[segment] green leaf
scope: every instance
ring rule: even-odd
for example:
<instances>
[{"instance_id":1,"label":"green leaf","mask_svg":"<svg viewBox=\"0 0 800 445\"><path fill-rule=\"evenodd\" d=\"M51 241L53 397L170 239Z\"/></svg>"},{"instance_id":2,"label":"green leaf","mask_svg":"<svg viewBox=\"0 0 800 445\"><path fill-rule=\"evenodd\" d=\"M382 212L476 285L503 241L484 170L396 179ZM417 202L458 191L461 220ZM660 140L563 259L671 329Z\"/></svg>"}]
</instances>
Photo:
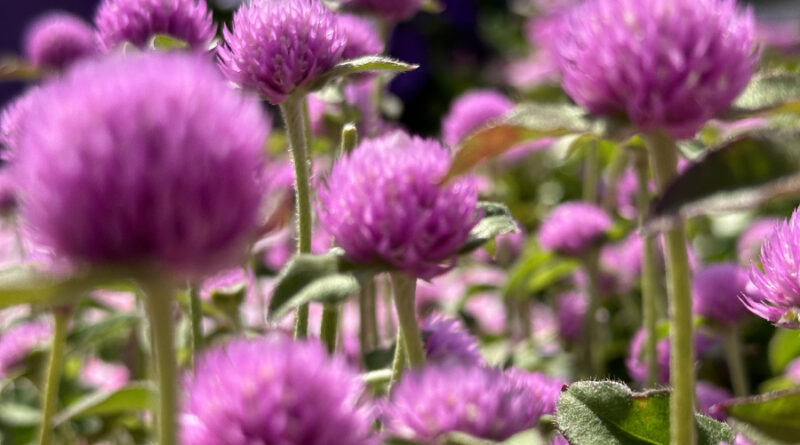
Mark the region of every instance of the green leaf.
<instances>
[{"instance_id":1,"label":"green leaf","mask_svg":"<svg viewBox=\"0 0 800 445\"><path fill-rule=\"evenodd\" d=\"M608 381L585 381L572 384L559 396L557 411L557 421L561 431L572 445L639 445L654 444L669 445L669 391L654 391L643 393L632 393L624 384ZM698 431L697 445L717 445L722 441L733 442L733 432L727 425L698 414L696 420Z\"/></svg>"},{"instance_id":2,"label":"green leaf","mask_svg":"<svg viewBox=\"0 0 800 445\"><path fill-rule=\"evenodd\" d=\"M359 283L353 276L344 274L336 274L319 278L311 282L273 311L270 303L270 311L269 315L270 319L275 320L280 319L291 310L303 304L313 301L325 303L335 303L343 301L359 289Z\"/></svg>"},{"instance_id":3,"label":"green leaf","mask_svg":"<svg viewBox=\"0 0 800 445\"><path fill-rule=\"evenodd\" d=\"M502 445L545 445L547 443L537 429L532 429L519 433L506 440L500 443Z\"/></svg>"},{"instance_id":4,"label":"green leaf","mask_svg":"<svg viewBox=\"0 0 800 445\"><path fill-rule=\"evenodd\" d=\"M789 442L773 439L765 435L757 429L746 423L738 421L735 419L728 419L728 423L738 432L750 440L751 443L759 445L797 445L798 441L793 441Z\"/></svg>"},{"instance_id":5,"label":"green leaf","mask_svg":"<svg viewBox=\"0 0 800 445\"><path fill-rule=\"evenodd\" d=\"M661 195L655 199L650 209L646 224L647 231L652 232L666 229L683 219L715 212L746 209L778 196L800 192L800 152L796 149L800 141L800 133L795 134L749 135L731 140L712 150L702 159L691 166L669 185Z\"/></svg>"},{"instance_id":6,"label":"green leaf","mask_svg":"<svg viewBox=\"0 0 800 445\"><path fill-rule=\"evenodd\" d=\"M28 267L15 267L0 271L0 308L23 304L62 304L72 300L92 289L118 287L120 283L126 276L122 270L103 268L96 268L66 277L56 277L47 275Z\"/></svg>"},{"instance_id":7,"label":"green leaf","mask_svg":"<svg viewBox=\"0 0 800 445\"><path fill-rule=\"evenodd\" d=\"M794 389L727 401L721 404L730 417L748 425L749 428L770 439L795 443L800 440L800 387Z\"/></svg>"},{"instance_id":8,"label":"green leaf","mask_svg":"<svg viewBox=\"0 0 800 445\"><path fill-rule=\"evenodd\" d=\"M4 403L0 404L0 425L6 425L12 427L26 427L35 426L40 423L41 414L39 410L26 405L11 402L13 403Z\"/></svg>"},{"instance_id":9,"label":"green leaf","mask_svg":"<svg viewBox=\"0 0 800 445\"><path fill-rule=\"evenodd\" d=\"M378 369L380 370L371 371L366 373L361 376L362 380L365 384L370 386L377 385L383 385L387 384L391 380L392 374L392 370L388 369Z\"/></svg>"},{"instance_id":10,"label":"green leaf","mask_svg":"<svg viewBox=\"0 0 800 445\"><path fill-rule=\"evenodd\" d=\"M120 313L108 315L100 321L91 324L85 325L69 333L67 341L71 348L76 348L99 343L121 333L127 333L141 318L138 313Z\"/></svg>"},{"instance_id":11,"label":"green leaf","mask_svg":"<svg viewBox=\"0 0 800 445\"><path fill-rule=\"evenodd\" d=\"M0 59L0 81L27 81L36 80L42 77L43 73L40 70L23 59L12 56L5 56Z\"/></svg>"},{"instance_id":12,"label":"green leaf","mask_svg":"<svg viewBox=\"0 0 800 445\"><path fill-rule=\"evenodd\" d=\"M503 204L491 202L479 202L477 206L483 213L483 217L470 232L467 240L460 250L461 254L472 252L497 236L519 230L507 206Z\"/></svg>"},{"instance_id":13,"label":"green leaf","mask_svg":"<svg viewBox=\"0 0 800 445\"><path fill-rule=\"evenodd\" d=\"M490 440L480 438L461 432L452 432L439 439L439 443L443 445L493 445L498 443Z\"/></svg>"},{"instance_id":14,"label":"green leaf","mask_svg":"<svg viewBox=\"0 0 800 445\"><path fill-rule=\"evenodd\" d=\"M782 329L778 329L770 341L768 349L768 357L770 368L774 374L782 374L789 363L800 356L800 332L794 330Z\"/></svg>"},{"instance_id":15,"label":"green leaf","mask_svg":"<svg viewBox=\"0 0 800 445\"><path fill-rule=\"evenodd\" d=\"M482 129L474 133L463 142L455 155L448 172L441 182L446 182L469 171L481 162L501 154L521 143L540 139L592 132L593 123L587 119L584 111L577 107L569 105L539 104L530 103L518 106L509 116L499 124Z\"/></svg>"},{"instance_id":16,"label":"green leaf","mask_svg":"<svg viewBox=\"0 0 800 445\"><path fill-rule=\"evenodd\" d=\"M440 1L436 0L424 0L420 8L423 11L436 14L444 11L445 9L444 5Z\"/></svg>"},{"instance_id":17,"label":"green leaf","mask_svg":"<svg viewBox=\"0 0 800 445\"><path fill-rule=\"evenodd\" d=\"M92 416L102 416L128 412L146 410L151 408L153 399L157 393L152 384L145 382L136 382L114 391L99 391L86 396L73 403L55 417L53 425L57 426L71 420Z\"/></svg>"},{"instance_id":18,"label":"green leaf","mask_svg":"<svg viewBox=\"0 0 800 445\"><path fill-rule=\"evenodd\" d=\"M164 34L157 34L149 41L149 47L158 51L166 51L187 49L189 46L187 42L173 36Z\"/></svg>"},{"instance_id":19,"label":"green leaf","mask_svg":"<svg viewBox=\"0 0 800 445\"><path fill-rule=\"evenodd\" d=\"M758 115L784 113L800 113L800 75L791 73L770 73L757 76L753 79L744 91L734 103L728 117L738 119Z\"/></svg>"},{"instance_id":20,"label":"green leaf","mask_svg":"<svg viewBox=\"0 0 800 445\"><path fill-rule=\"evenodd\" d=\"M404 72L416 69L418 65L409 64L389 57L373 55L374 56L366 56L341 62L315 80L305 91L314 91L322 88L331 81L354 74L380 71L387 72Z\"/></svg>"}]
</instances>

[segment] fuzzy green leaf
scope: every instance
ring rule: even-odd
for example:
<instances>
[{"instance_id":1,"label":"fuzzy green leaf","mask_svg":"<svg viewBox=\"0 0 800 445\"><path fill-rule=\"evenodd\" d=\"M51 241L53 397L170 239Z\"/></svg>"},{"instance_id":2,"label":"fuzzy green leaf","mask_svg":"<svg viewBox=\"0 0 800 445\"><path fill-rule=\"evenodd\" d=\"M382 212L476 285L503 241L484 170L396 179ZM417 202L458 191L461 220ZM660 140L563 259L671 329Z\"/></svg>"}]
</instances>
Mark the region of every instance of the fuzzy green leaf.
<instances>
[{"instance_id":1,"label":"fuzzy green leaf","mask_svg":"<svg viewBox=\"0 0 800 445\"><path fill-rule=\"evenodd\" d=\"M324 73L313 82L305 91L313 91L321 89L328 83L340 78L355 74L369 72L406 72L416 69L419 65L409 64L389 57L373 55L374 56L366 56L341 62L328 71Z\"/></svg>"},{"instance_id":2,"label":"fuzzy green leaf","mask_svg":"<svg viewBox=\"0 0 800 445\"><path fill-rule=\"evenodd\" d=\"M99 288L119 287L126 275L122 270L99 268L94 269L66 277L57 277L46 275L29 267L15 267L0 271L0 308L24 304L36 304L57 305L73 300L87 291Z\"/></svg>"},{"instance_id":3,"label":"fuzzy green leaf","mask_svg":"<svg viewBox=\"0 0 800 445\"><path fill-rule=\"evenodd\" d=\"M768 349L768 358L771 370L777 375L783 373L786 367L791 361L800 356L800 332L793 330L778 329L770 341Z\"/></svg>"},{"instance_id":4,"label":"fuzzy green leaf","mask_svg":"<svg viewBox=\"0 0 800 445\"><path fill-rule=\"evenodd\" d=\"M487 242L500 235L508 233L515 232L519 230L507 206L499 203L487 202L478 202L478 209L483 212L483 217L470 232L468 239L464 245L460 250L462 254L471 252L480 247Z\"/></svg>"},{"instance_id":5,"label":"fuzzy green leaf","mask_svg":"<svg viewBox=\"0 0 800 445\"><path fill-rule=\"evenodd\" d=\"M771 393L750 397L731 400L723 403L722 406L731 418L748 425L749 429L770 439L790 443L800 443L800 387L790 390Z\"/></svg>"},{"instance_id":6,"label":"fuzzy green leaf","mask_svg":"<svg viewBox=\"0 0 800 445\"><path fill-rule=\"evenodd\" d=\"M114 391L98 391L82 398L68 406L65 410L57 415L54 420L54 425L57 426L71 420L96 415L102 416L130 412L146 410L152 408L152 402L156 392L155 388L148 382L134 382Z\"/></svg>"},{"instance_id":7,"label":"fuzzy green leaf","mask_svg":"<svg viewBox=\"0 0 800 445\"><path fill-rule=\"evenodd\" d=\"M800 75L791 73L770 73L757 76L753 79L745 90L734 103L728 117L739 119L752 116L783 113L800 113Z\"/></svg>"}]
</instances>

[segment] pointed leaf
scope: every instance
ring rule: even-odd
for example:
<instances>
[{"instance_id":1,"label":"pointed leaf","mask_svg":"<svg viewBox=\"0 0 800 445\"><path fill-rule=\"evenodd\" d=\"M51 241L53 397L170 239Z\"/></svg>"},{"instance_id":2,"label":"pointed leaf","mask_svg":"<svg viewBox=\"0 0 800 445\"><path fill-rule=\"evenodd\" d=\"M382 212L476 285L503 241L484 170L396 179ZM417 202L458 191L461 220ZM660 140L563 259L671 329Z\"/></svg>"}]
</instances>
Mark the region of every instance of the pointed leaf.
<instances>
[{"instance_id":1,"label":"pointed leaf","mask_svg":"<svg viewBox=\"0 0 800 445\"><path fill-rule=\"evenodd\" d=\"M158 51L166 51L187 49L189 46L187 42L173 36L164 34L157 34L149 41L149 47Z\"/></svg>"},{"instance_id":2,"label":"pointed leaf","mask_svg":"<svg viewBox=\"0 0 800 445\"><path fill-rule=\"evenodd\" d=\"M787 365L793 360L800 356L800 331L784 329L778 329L770 341L768 348L768 357L770 368L774 374L778 375L783 373Z\"/></svg>"},{"instance_id":3,"label":"pointed leaf","mask_svg":"<svg viewBox=\"0 0 800 445\"><path fill-rule=\"evenodd\" d=\"M720 404L730 417L746 424L752 429L765 436L774 440L796 443L800 440L800 387L790 390L771 393L745 398L734 399Z\"/></svg>"},{"instance_id":4,"label":"pointed leaf","mask_svg":"<svg viewBox=\"0 0 800 445\"><path fill-rule=\"evenodd\" d=\"M726 142L722 146L709 151L703 159L692 165L670 184L661 195L653 201L646 223L646 229L650 232L662 230L685 218L722 211L745 209L782 195L800 192L800 175L796 174L800 166L800 152L796 149L800 141L800 134L780 134L776 135L748 135Z\"/></svg>"},{"instance_id":5,"label":"pointed leaf","mask_svg":"<svg viewBox=\"0 0 800 445\"><path fill-rule=\"evenodd\" d=\"M140 314L134 312L132 313L123 313L111 314L105 317L100 321L90 324L84 325L70 332L67 338L67 341L71 348L79 348L84 346L96 344L121 333L127 333L135 324L141 320Z\"/></svg>"},{"instance_id":6,"label":"pointed leaf","mask_svg":"<svg viewBox=\"0 0 800 445\"><path fill-rule=\"evenodd\" d=\"M800 113L800 75L791 73L770 73L755 77L735 102L729 114L733 118L739 118L768 114L787 113L785 112Z\"/></svg>"},{"instance_id":7,"label":"pointed leaf","mask_svg":"<svg viewBox=\"0 0 800 445\"><path fill-rule=\"evenodd\" d=\"M500 235L518 231L518 227L509 210L504 204L489 202L479 202L477 208L483 212L483 217L472 229L466 242L460 250L461 254L468 253L473 251L489 241Z\"/></svg>"},{"instance_id":8,"label":"pointed leaf","mask_svg":"<svg viewBox=\"0 0 800 445\"><path fill-rule=\"evenodd\" d=\"M330 82L339 78L345 77L349 75L361 73L382 71L389 72L404 72L416 69L418 65L409 64L398 60L383 56L374 55L372 56L366 56L341 62L315 80L306 90L313 91L320 89Z\"/></svg>"},{"instance_id":9,"label":"pointed leaf","mask_svg":"<svg viewBox=\"0 0 800 445\"><path fill-rule=\"evenodd\" d=\"M572 445L593 445L597 444L612 445L669 445L669 391L654 391L643 393L632 393L624 384L608 381L584 381L569 385L559 398L557 410L557 420L559 428ZM733 442L733 433L727 425L698 414L696 418L698 432L697 445L717 445L721 442Z\"/></svg>"},{"instance_id":10,"label":"pointed leaf","mask_svg":"<svg viewBox=\"0 0 800 445\"><path fill-rule=\"evenodd\" d=\"M325 303L335 303L343 301L359 289L358 281L352 275L339 274L335 274L322 277L312 281L305 286L297 293L287 300L280 306L275 308L270 304L269 318L274 321L280 319L291 310L303 304L313 301Z\"/></svg>"},{"instance_id":11,"label":"pointed leaf","mask_svg":"<svg viewBox=\"0 0 800 445\"><path fill-rule=\"evenodd\" d=\"M148 382L136 382L128 384L124 387L114 391L98 391L82 398L68 406L65 410L57 415L54 420L54 425L57 426L71 420L96 415L100 416L151 409L156 392L152 384Z\"/></svg>"}]
</instances>

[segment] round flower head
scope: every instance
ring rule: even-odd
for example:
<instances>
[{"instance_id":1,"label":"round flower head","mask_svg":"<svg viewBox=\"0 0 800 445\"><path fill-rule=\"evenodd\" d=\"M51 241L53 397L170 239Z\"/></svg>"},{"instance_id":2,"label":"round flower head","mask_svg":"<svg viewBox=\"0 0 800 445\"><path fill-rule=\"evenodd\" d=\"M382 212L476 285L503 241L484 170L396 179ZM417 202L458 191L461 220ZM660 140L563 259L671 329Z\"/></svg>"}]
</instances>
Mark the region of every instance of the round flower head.
<instances>
[{"instance_id":1,"label":"round flower head","mask_svg":"<svg viewBox=\"0 0 800 445\"><path fill-rule=\"evenodd\" d=\"M127 384L130 379L130 373L127 367L121 364L107 363L95 357L90 357L84 361L83 367L79 376L79 380L83 385L108 391L114 391L123 387Z\"/></svg>"},{"instance_id":2,"label":"round flower head","mask_svg":"<svg viewBox=\"0 0 800 445\"><path fill-rule=\"evenodd\" d=\"M568 255L580 255L590 248L603 238L612 225L612 221L609 215L596 205L584 202L568 202L555 207L541 224L538 233L539 242L543 248L556 251Z\"/></svg>"},{"instance_id":3,"label":"round flower head","mask_svg":"<svg viewBox=\"0 0 800 445\"><path fill-rule=\"evenodd\" d=\"M778 326L790 329L800 329L800 282L797 271L800 266L800 211L796 210L789 220L776 224L772 232L764 242L761 251L761 262L763 271L753 264L750 270L750 282L740 299L750 311Z\"/></svg>"},{"instance_id":4,"label":"round flower head","mask_svg":"<svg viewBox=\"0 0 800 445\"><path fill-rule=\"evenodd\" d=\"M26 31L23 41L23 51L26 59L36 66L59 69L63 69L75 61L95 53L97 48L93 29L79 17L66 13L50 13L35 20Z\"/></svg>"},{"instance_id":5,"label":"round flower head","mask_svg":"<svg viewBox=\"0 0 800 445\"><path fill-rule=\"evenodd\" d=\"M737 250L739 262L748 267L752 262L757 261L763 244L765 240L772 232L780 220L776 218L763 218L755 221L742 233L737 242Z\"/></svg>"},{"instance_id":6,"label":"round flower head","mask_svg":"<svg viewBox=\"0 0 800 445\"><path fill-rule=\"evenodd\" d=\"M549 43L562 73L564 89L575 101L597 114L622 115L644 131L663 130L676 139L691 138L705 122L726 110L750 80L757 60L755 48L755 20L751 10L741 11L734 0L589 0L572 9L562 20Z\"/></svg>"},{"instance_id":7,"label":"round flower head","mask_svg":"<svg viewBox=\"0 0 800 445\"><path fill-rule=\"evenodd\" d=\"M581 335L584 322L584 318L588 305L585 296L579 292L568 292L559 297L557 303L557 310L559 330L560 336L568 341L577 341Z\"/></svg>"},{"instance_id":8,"label":"round flower head","mask_svg":"<svg viewBox=\"0 0 800 445\"><path fill-rule=\"evenodd\" d=\"M556 413L557 402L562 389L568 382L561 378L549 376L540 372L532 372L524 371L516 368L512 368L505 372L508 377L516 381L518 385L527 390L532 398L538 402L533 406L539 410L536 419L547 414L552 415Z\"/></svg>"},{"instance_id":9,"label":"round flower head","mask_svg":"<svg viewBox=\"0 0 800 445\"><path fill-rule=\"evenodd\" d=\"M50 338L52 334L52 329L51 325L45 322L28 322L13 326L0 335L0 379L7 378L9 374L15 367L19 366L22 362L34 348L44 345Z\"/></svg>"},{"instance_id":10,"label":"round flower head","mask_svg":"<svg viewBox=\"0 0 800 445\"><path fill-rule=\"evenodd\" d=\"M180 272L211 272L242 252L245 243L257 227L263 191L257 177L263 163L262 148L270 126L257 102L233 91L207 59L197 55L152 53L125 57L119 56L81 65L48 87L47 94L35 104L36 119L30 119L20 142L20 152L15 164L23 214L37 241L58 255L80 263L156 263Z\"/></svg>"},{"instance_id":11,"label":"round flower head","mask_svg":"<svg viewBox=\"0 0 800 445\"><path fill-rule=\"evenodd\" d=\"M13 100L5 107L0 115L0 145L2 145L2 151L0 154L0 158L6 161L12 160L17 152L21 136L25 129L27 116L33 108L38 98L44 94L41 92L47 88L35 87L28 90Z\"/></svg>"},{"instance_id":12,"label":"round flower head","mask_svg":"<svg viewBox=\"0 0 800 445\"><path fill-rule=\"evenodd\" d=\"M442 125L442 136L445 143L451 146L455 146L467 136L486 125L507 115L514 107L513 102L498 92L491 90L478 90L464 93L452 104L448 114L444 117Z\"/></svg>"},{"instance_id":13,"label":"round flower head","mask_svg":"<svg viewBox=\"0 0 800 445\"><path fill-rule=\"evenodd\" d=\"M749 316L749 312L739 299L739 295L744 291L748 281L747 272L736 264L730 263L720 263L712 265L701 270L694 276L692 288L693 292L693 312L698 315L723 324L733 324L744 320Z\"/></svg>"},{"instance_id":14,"label":"round flower head","mask_svg":"<svg viewBox=\"0 0 800 445\"><path fill-rule=\"evenodd\" d=\"M364 391L360 379L340 357L330 358L320 345L313 343L298 343L282 337L251 340L236 340L202 354L194 370L185 379L181 421L181 445L244 445L257 444L308 445L365 445L374 443L371 434L372 419L369 410L361 403Z\"/></svg>"},{"instance_id":15,"label":"round flower head","mask_svg":"<svg viewBox=\"0 0 800 445\"><path fill-rule=\"evenodd\" d=\"M259 91L266 99L275 104L281 103L295 90L304 86L333 67L338 62L347 43L346 34L339 29L337 16L318 0L254 0L241 6L234 16L232 30L224 29L225 44L218 49L221 69L231 80L244 86Z\"/></svg>"},{"instance_id":16,"label":"round flower head","mask_svg":"<svg viewBox=\"0 0 800 445\"><path fill-rule=\"evenodd\" d=\"M629 354L626 360L626 366L630 376L635 381L641 384L647 383L647 364L644 357L644 344L647 335L645 329L640 329L631 341L629 348ZM669 383L670 371L669 373L670 361L670 338L661 338L657 343L657 354L658 368L657 381L664 384ZM715 345L716 341L701 333L697 333L694 338L695 353L696 357L700 357Z\"/></svg>"},{"instance_id":17,"label":"round flower head","mask_svg":"<svg viewBox=\"0 0 800 445\"><path fill-rule=\"evenodd\" d=\"M429 363L439 365L451 365L480 366L485 362L480 354L477 340L464 329L457 319L431 315L422 323L421 328L423 334L426 357Z\"/></svg>"},{"instance_id":18,"label":"round flower head","mask_svg":"<svg viewBox=\"0 0 800 445\"><path fill-rule=\"evenodd\" d=\"M728 390L707 382L698 381L696 385L697 406L699 411L704 414L717 420L724 422L726 418L725 412L721 410L715 409L716 405L734 397Z\"/></svg>"},{"instance_id":19,"label":"round flower head","mask_svg":"<svg viewBox=\"0 0 800 445\"><path fill-rule=\"evenodd\" d=\"M348 4L356 9L378 15L382 19L391 22L398 22L406 20L414 16L421 8L423 4L423 0L350 0Z\"/></svg>"},{"instance_id":20,"label":"round flower head","mask_svg":"<svg viewBox=\"0 0 800 445\"><path fill-rule=\"evenodd\" d=\"M501 441L532 426L541 414L541 400L534 397L534 393L519 379L512 378L496 369L477 367L443 367L429 366L421 370L405 373L393 391L382 413L383 424L389 434L401 438L436 444L436 439L445 434L458 431L484 439Z\"/></svg>"},{"instance_id":21,"label":"round flower head","mask_svg":"<svg viewBox=\"0 0 800 445\"><path fill-rule=\"evenodd\" d=\"M384 44L379 35L374 24L364 18L350 14L338 14L338 28L346 35L346 44L342 53L342 58L347 60L370 55L376 55L384 52Z\"/></svg>"},{"instance_id":22,"label":"round flower head","mask_svg":"<svg viewBox=\"0 0 800 445\"><path fill-rule=\"evenodd\" d=\"M151 38L158 34L165 34L185 42L192 48L203 49L214 36L215 30L210 12L204 0L103 0L96 13L95 22L99 43L107 50L112 50L126 41L140 48L145 46Z\"/></svg>"},{"instance_id":23,"label":"round flower head","mask_svg":"<svg viewBox=\"0 0 800 445\"><path fill-rule=\"evenodd\" d=\"M469 178L456 179L441 186L439 182L449 168L451 160L449 152L436 142L397 132L380 138L366 140L334 165L325 185L319 192L320 197L319 216L322 224L350 259L365 263L382 263L420 278L429 279L451 268L455 257L479 217L476 210L477 196L474 181Z\"/></svg>"}]
</instances>

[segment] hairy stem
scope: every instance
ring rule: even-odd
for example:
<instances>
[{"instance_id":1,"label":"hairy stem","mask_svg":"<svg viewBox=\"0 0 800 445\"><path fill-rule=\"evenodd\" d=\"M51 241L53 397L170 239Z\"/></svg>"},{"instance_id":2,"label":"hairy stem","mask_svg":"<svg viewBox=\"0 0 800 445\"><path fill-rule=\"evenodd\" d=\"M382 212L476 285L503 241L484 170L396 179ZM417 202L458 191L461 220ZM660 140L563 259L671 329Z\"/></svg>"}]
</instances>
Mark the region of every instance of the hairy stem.
<instances>
[{"instance_id":1,"label":"hairy stem","mask_svg":"<svg viewBox=\"0 0 800 445\"><path fill-rule=\"evenodd\" d=\"M598 257L597 252L593 252L584 259L583 264L587 277L587 289L588 305L584 320L583 338L584 342L583 347L585 370L589 372L591 376L597 377L602 375L604 371L603 369L602 356L599 349L599 326L597 322L597 313L599 306L599 278Z\"/></svg>"},{"instance_id":2,"label":"hairy stem","mask_svg":"<svg viewBox=\"0 0 800 445\"><path fill-rule=\"evenodd\" d=\"M336 348L337 332L339 317L339 308L337 304L326 303L323 307L320 335L321 339L326 346L329 353L333 354Z\"/></svg>"},{"instance_id":3,"label":"hairy stem","mask_svg":"<svg viewBox=\"0 0 800 445\"><path fill-rule=\"evenodd\" d=\"M52 421L57 409L59 385L62 373L66 342L67 330L71 312L71 308L53 308L54 329L42 398L42 416L38 438L38 445L50 445L52 441L53 426Z\"/></svg>"},{"instance_id":4,"label":"hairy stem","mask_svg":"<svg viewBox=\"0 0 800 445\"><path fill-rule=\"evenodd\" d=\"M403 273L396 272L391 274L393 286L395 306L399 324L399 330L407 355L409 364L411 368L418 368L424 366L425 362L425 352L420 329L417 323L415 301L416 279L410 277Z\"/></svg>"},{"instance_id":5,"label":"hairy stem","mask_svg":"<svg viewBox=\"0 0 800 445\"><path fill-rule=\"evenodd\" d=\"M738 328L736 325L724 328L724 346L732 384L735 396L740 397L748 396L749 391L747 374L741 346L741 340L739 334Z\"/></svg>"},{"instance_id":6,"label":"hairy stem","mask_svg":"<svg viewBox=\"0 0 800 445\"><path fill-rule=\"evenodd\" d=\"M374 278L370 278L364 283L359 291L360 339L361 348L362 354L373 350L377 347L379 338L377 316L376 291L376 287Z\"/></svg>"}]
</instances>

